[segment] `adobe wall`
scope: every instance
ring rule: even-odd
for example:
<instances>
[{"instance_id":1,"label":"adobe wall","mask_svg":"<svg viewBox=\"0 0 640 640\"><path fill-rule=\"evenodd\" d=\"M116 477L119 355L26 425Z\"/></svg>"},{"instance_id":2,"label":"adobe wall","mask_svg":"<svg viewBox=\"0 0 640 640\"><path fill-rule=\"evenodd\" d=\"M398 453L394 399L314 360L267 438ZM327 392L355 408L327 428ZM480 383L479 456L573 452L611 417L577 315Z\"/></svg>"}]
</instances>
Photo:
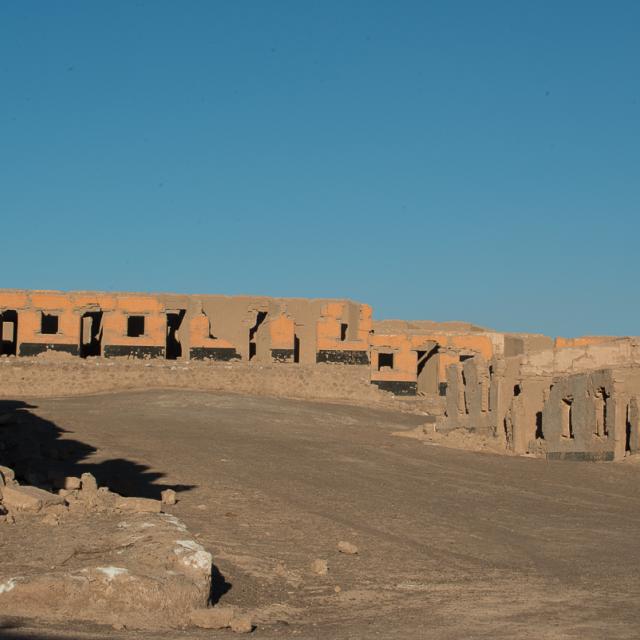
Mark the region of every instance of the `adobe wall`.
<instances>
[{"instance_id":1,"label":"adobe wall","mask_svg":"<svg viewBox=\"0 0 640 640\"><path fill-rule=\"evenodd\" d=\"M640 395L640 367L632 365L628 367L610 368L571 375L556 379L550 389L542 411L541 438L538 443L540 451L550 459L597 460L617 460L631 453L637 453L639 447L638 424L638 399Z\"/></svg>"},{"instance_id":2,"label":"adobe wall","mask_svg":"<svg viewBox=\"0 0 640 640\"><path fill-rule=\"evenodd\" d=\"M640 362L637 338L619 338L608 340L586 338L553 343L552 348L544 348L550 342L537 338L527 337L516 350L518 342L509 344L511 336L505 336L505 353L518 355L495 355L490 360L477 356L464 362L450 365L447 371L448 390L445 415L438 425L438 431L448 431L460 428L475 431L503 439L506 447L517 453L603 458L614 455L613 441L603 444L591 438L583 439L579 433L568 442L557 437L557 417L551 408L558 405L557 394L570 394L565 388L566 384L580 385L596 384L588 377L602 375L594 372L604 368L622 367L624 371ZM575 404L575 418L585 430L591 428L580 421L592 410L584 406L585 387L580 392L580 401ZM619 393L620 385L612 387L614 393ZM614 412L614 403L609 411Z\"/></svg>"},{"instance_id":3,"label":"adobe wall","mask_svg":"<svg viewBox=\"0 0 640 640\"><path fill-rule=\"evenodd\" d=\"M371 381L383 390L390 391L398 395L447 395L447 370L450 365L463 361L476 355L489 359L496 353L501 353L503 349L503 334L479 330L466 332L438 330L429 332L423 325L398 334L373 333L370 338ZM424 323L409 323L415 325Z\"/></svg>"},{"instance_id":4,"label":"adobe wall","mask_svg":"<svg viewBox=\"0 0 640 640\"><path fill-rule=\"evenodd\" d=\"M0 290L0 355L34 356L47 351L57 351L83 357L91 356L215 360L254 360L260 362L299 362L306 365L321 362L338 362L350 364L368 364L369 334L372 328L371 307L347 300L317 300L238 296L37 291Z\"/></svg>"}]
</instances>

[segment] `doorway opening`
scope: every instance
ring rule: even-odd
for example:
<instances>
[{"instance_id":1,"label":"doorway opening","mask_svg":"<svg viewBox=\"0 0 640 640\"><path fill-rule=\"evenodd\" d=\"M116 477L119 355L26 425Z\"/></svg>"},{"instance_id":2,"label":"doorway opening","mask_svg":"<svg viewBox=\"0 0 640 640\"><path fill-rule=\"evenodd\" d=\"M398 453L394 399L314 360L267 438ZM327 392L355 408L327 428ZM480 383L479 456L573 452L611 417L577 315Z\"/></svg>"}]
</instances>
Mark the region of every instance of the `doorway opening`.
<instances>
[{"instance_id":1,"label":"doorway opening","mask_svg":"<svg viewBox=\"0 0 640 640\"><path fill-rule=\"evenodd\" d=\"M267 311L258 311L256 317L256 321L254 325L249 332L249 360L253 359L257 352L256 335L259 328L262 323L263 323L267 316Z\"/></svg>"},{"instance_id":2,"label":"doorway opening","mask_svg":"<svg viewBox=\"0 0 640 640\"><path fill-rule=\"evenodd\" d=\"M85 312L81 317L80 340L80 356L84 358L92 356L101 356L103 328L102 323L103 311Z\"/></svg>"},{"instance_id":3,"label":"doorway opening","mask_svg":"<svg viewBox=\"0 0 640 640\"><path fill-rule=\"evenodd\" d=\"M543 423L543 413L543 411L536 412L536 425L535 438L537 439L544 440Z\"/></svg>"},{"instance_id":4,"label":"doorway opening","mask_svg":"<svg viewBox=\"0 0 640 640\"><path fill-rule=\"evenodd\" d=\"M166 359L174 360L182 356L182 346L179 331L186 313L186 309L182 309L175 311L167 311L166 316L166 346L165 355Z\"/></svg>"},{"instance_id":5,"label":"doorway opening","mask_svg":"<svg viewBox=\"0 0 640 640\"><path fill-rule=\"evenodd\" d=\"M294 334L294 347L293 352L294 350L293 357L294 363L299 363L300 361L300 340L297 334Z\"/></svg>"},{"instance_id":6,"label":"doorway opening","mask_svg":"<svg viewBox=\"0 0 640 640\"><path fill-rule=\"evenodd\" d=\"M18 315L16 310L7 310L0 313L0 355L17 355L18 331Z\"/></svg>"}]
</instances>

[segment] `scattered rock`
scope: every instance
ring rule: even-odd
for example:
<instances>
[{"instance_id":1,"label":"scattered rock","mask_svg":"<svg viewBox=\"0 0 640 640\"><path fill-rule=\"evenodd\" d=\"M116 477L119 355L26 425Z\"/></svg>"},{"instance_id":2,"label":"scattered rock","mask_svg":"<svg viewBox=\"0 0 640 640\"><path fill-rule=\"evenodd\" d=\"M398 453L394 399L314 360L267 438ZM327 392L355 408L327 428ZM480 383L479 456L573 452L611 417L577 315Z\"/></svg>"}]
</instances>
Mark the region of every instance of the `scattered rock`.
<instances>
[{"instance_id":1,"label":"scattered rock","mask_svg":"<svg viewBox=\"0 0 640 640\"><path fill-rule=\"evenodd\" d=\"M98 488L97 482L94 476L90 473L83 473L80 478L82 491L91 492L97 492Z\"/></svg>"},{"instance_id":2,"label":"scattered rock","mask_svg":"<svg viewBox=\"0 0 640 640\"><path fill-rule=\"evenodd\" d=\"M115 508L123 511L141 513L161 513L161 501L147 498L127 497L118 496L114 494L116 496L115 501Z\"/></svg>"},{"instance_id":3,"label":"scattered rock","mask_svg":"<svg viewBox=\"0 0 640 640\"><path fill-rule=\"evenodd\" d=\"M249 633L253 631L253 623L251 618L248 614L245 614L234 617L231 621L230 626L233 632L240 633Z\"/></svg>"},{"instance_id":4,"label":"scattered rock","mask_svg":"<svg viewBox=\"0 0 640 640\"><path fill-rule=\"evenodd\" d=\"M21 511L35 513L39 512L43 507L65 503L62 497L35 487L27 486L6 486L2 488L2 501L4 506L10 511Z\"/></svg>"},{"instance_id":5,"label":"scattered rock","mask_svg":"<svg viewBox=\"0 0 640 640\"><path fill-rule=\"evenodd\" d=\"M82 482L80 478L71 476L69 476L64 478L63 490L64 489L68 491L79 490L82 486ZM90 475L89 473L84 475Z\"/></svg>"},{"instance_id":6,"label":"scattered rock","mask_svg":"<svg viewBox=\"0 0 640 640\"><path fill-rule=\"evenodd\" d=\"M354 555L358 554L358 547L350 542L344 541L339 541L337 547L339 552L349 555Z\"/></svg>"},{"instance_id":7,"label":"scattered rock","mask_svg":"<svg viewBox=\"0 0 640 640\"><path fill-rule=\"evenodd\" d=\"M342 590L340 586L338 585L337 584L334 588L334 592L336 593L340 593Z\"/></svg>"},{"instance_id":8,"label":"scattered rock","mask_svg":"<svg viewBox=\"0 0 640 640\"><path fill-rule=\"evenodd\" d=\"M167 505L175 505L177 501L176 494L175 490L170 489L166 489L161 492L161 500L162 504Z\"/></svg>"},{"instance_id":9,"label":"scattered rock","mask_svg":"<svg viewBox=\"0 0 640 640\"><path fill-rule=\"evenodd\" d=\"M323 576L328 574L328 564L327 560L319 559L315 559L311 564L311 571L317 575Z\"/></svg>"},{"instance_id":10,"label":"scattered rock","mask_svg":"<svg viewBox=\"0 0 640 640\"><path fill-rule=\"evenodd\" d=\"M220 605L204 609L198 609L191 612L190 620L193 625L201 628L210 629L220 629L229 627L233 619L238 615L238 611L237 607L230 605Z\"/></svg>"}]
</instances>

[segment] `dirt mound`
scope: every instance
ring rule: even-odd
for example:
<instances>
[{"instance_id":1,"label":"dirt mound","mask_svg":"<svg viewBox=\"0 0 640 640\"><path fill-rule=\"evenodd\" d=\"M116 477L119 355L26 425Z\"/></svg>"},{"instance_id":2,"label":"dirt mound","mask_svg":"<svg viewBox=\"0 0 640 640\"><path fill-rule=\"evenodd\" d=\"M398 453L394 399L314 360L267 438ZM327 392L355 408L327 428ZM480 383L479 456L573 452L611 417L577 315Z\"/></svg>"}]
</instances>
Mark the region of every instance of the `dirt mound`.
<instances>
[{"instance_id":1,"label":"dirt mound","mask_svg":"<svg viewBox=\"0 0 640 640\"><path fill-rule=\"evenodd\" d=\"M440 446L471 451L512 455L507 448L504 440L496 437L480 435L465 429L457 429L443 433L435 430L435 423L427 422L423 425L419 426L414 429L394 432L394 436L417 439L428 445Z\"/></svg>"}]
</instances>

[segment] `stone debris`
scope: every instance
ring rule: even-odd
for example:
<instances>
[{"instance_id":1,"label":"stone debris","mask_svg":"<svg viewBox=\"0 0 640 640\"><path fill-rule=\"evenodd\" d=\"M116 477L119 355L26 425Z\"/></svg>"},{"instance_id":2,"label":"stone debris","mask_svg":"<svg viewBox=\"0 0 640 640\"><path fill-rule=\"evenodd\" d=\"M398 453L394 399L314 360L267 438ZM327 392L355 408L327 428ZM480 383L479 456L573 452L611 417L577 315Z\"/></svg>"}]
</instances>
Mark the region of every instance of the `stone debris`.
<instances>
[{"instance_id":1,"label":"stone debris","mask_svg":"<svg viewBox=\"0 0 640 640\"><path fill-rule=\"evenodd\" d=\"M121 511L140 513L160 513L162 504L159 500L157 500L146 498L117 496L115 500L115 508Z\"/></svg>"},{"instance_id":2,"label":"stone debris","mask_svg":"<svg viewBox=\"0 0 640 640\"><path fill-rule=\"evenodd\" d=\"M2 505L10 512L16 511L21 512L38 513L45 507L52 505L64 504L64 499L60 496L43 490L36 487L26 486L6 486L2 488Z\"/></svg>"},{"instance_id":3,"label":"stone debris","mask_svg":"<svg viewBox=\"0 0 640 640\"><path fill-rule=\"evenodd\" d=\"M219 629L228 628L231 624L232 620L236 619L239 614L238 607L231 605L218 605L204 609L198 609L191 612L190 619L192 625L206 629Z\"/></svg>"},{"instance_id":4,"label":"stone debris","mask_svg":"<svg viewBox=\"0 0 640 640\"><path fill-rule=\"evenodd\" d=\"M348 555L356 555L359 551L356 545L346 541L339 541L337 547L339 552Z\"/></svg>"},{"instance_id":5,"label":"stone debris","mask_svg":"<svg viewBox=\"0 0 640 640\"><path fill-rule=\"evenodd\" d=\"M167 505L175 505L177 502L176 492L172 489L166 489L161 492L161 500L162 504Z\"/></svg>"},{"instance_id":6,"label":"stone debris","mask_svg":"<svg viewBox=\"0 0 640 640\"><path fill-rule=\"evenodd\" d=\"M63 489L69 491L80 490L82 486L82 480L77 477L69 476L64 478L63 485ZM90 475L89 473L85 475Z\"/></svg>"},{"instance_id":7,"label":"stone debris","mask_svg":"<svg viewBox=\"0 0 640 640\"><path fill-rule=\"evenodd\" d=\"M243 614L233 618L230 623L230 627L233 632L240 633L248 633L252 632L254 627L251 617L247 614Z\"/></svg>"},{"instance_id":8,"label":"stone debris","mask_svg":"<svg viewBox=\"0 0 640 640\"><path fill-rule=\"evenodd\" d=\"M328 574L328 564L327 560L321 559L315 559L311 564L311 571L317 575L323 576Z\"/></svg>"},{"instance_id":9,"label":"stone debris","mask_svg":"<svg viewBox=\"0 0 640 640\"><path fill-rule=\"evenodd\" d=\"M80 478L82 491L89 492L96 492L98 489L98 485L96 480L94 476L90 473L83 473Z\"/></svg>"}]
</instances>

